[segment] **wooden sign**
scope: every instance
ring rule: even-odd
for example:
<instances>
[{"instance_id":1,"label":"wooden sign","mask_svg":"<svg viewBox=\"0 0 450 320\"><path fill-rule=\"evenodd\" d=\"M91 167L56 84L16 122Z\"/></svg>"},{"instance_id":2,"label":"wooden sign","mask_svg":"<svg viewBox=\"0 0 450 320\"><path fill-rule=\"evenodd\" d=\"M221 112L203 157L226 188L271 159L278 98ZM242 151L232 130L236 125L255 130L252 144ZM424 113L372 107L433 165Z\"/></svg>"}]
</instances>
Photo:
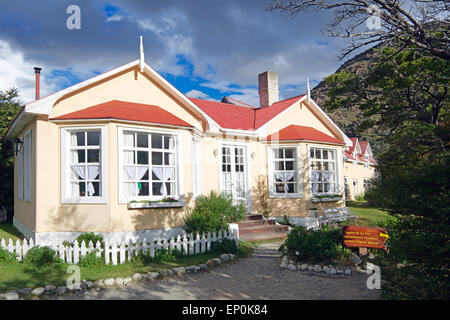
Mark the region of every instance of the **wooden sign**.
<instances>
[{"instance_id":1,"label":"wooden sign","mask_svg":"<svg viewBox=\"0 0 450 320\"><path fill-rule=\"evenodd\" d=\"M348 225L343 227L344 240L344 245L348 247L371 248L382 249L387 250L386 241L389 237L385 228L356 226L352 225Z\"/></svg>"}]
</instances>

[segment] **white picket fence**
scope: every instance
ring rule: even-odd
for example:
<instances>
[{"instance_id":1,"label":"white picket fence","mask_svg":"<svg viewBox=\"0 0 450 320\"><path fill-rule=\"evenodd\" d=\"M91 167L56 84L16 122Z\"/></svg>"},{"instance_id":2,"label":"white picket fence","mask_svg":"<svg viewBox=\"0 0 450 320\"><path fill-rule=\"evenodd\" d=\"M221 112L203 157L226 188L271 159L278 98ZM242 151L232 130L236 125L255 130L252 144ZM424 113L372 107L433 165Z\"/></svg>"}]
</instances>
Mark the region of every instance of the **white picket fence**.
<instances>
[{"instance_id":1,"label":"white picket fence","mask_svg":"<svg viewBox=\"0 0 450 320\"><path fill-rule=\"evenodd\" d=\"M70 264L78 264L81 258L94 251L99 259L104 252L105 264L122 264L128 261L142 253L153 258L159 249L177 249L185 254L189 256L204 253L211 250L211 243L225 239L234 240L238 246L238 233L235 229L228 232L210 233L201 236L198 234L185 234L175 237L167 239L156 238L150 239L143 238L136 241L123 242L119 243L105 241L104 248L99 241L94 245L91 240L87 245L83 240L80 245L76 239L72 245L65 245L61 243L40 243L39 246L48 246L55 250L60 260ZM22 261L30 249L36 246L33 240L24 239L21 243L18 239L15 244L12 239L7 240L1 238L0 247L16 255L18 260Z\"/></svg>"}]
</instances>

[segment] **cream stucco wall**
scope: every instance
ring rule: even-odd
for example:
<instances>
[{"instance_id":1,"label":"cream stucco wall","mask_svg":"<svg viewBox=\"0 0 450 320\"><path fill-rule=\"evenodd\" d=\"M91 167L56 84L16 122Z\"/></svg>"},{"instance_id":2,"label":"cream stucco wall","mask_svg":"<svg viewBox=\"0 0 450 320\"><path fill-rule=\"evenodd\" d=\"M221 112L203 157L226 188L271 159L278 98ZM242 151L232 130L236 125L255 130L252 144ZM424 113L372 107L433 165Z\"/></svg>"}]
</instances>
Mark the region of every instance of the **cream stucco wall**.
<instances>
[{"instance_id":1,"label":"cream stucco wall","mask_svg":"<svg viewBox=\"0 0 450 320\"><path fill-rule=\"evenodd\" d=\"M373 179L375 175L375 167L373 166L364 167L364 164L350 161L345 161L344 168L344 175L347 179L348 185L348 193L347 200L354 200L357 196L365 194L363 179ZM354 189L354 182L357 182L358 188L358 194L355 194Z\"/></svg>"}]
</instances>

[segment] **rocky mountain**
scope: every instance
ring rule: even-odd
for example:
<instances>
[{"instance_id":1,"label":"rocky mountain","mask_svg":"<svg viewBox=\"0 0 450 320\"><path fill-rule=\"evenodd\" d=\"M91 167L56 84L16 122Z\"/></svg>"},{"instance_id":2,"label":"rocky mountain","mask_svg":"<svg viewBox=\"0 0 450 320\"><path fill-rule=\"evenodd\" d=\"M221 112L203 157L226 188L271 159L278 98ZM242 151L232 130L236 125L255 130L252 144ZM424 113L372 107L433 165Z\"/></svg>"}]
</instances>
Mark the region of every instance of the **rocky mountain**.
<instances>
[{"instance_id":1,"label":"rocky mountain","mask_svg":"<svg viewBox=\"0 0 450 320\"><path fill-rule=\"evenodd\" d=\"M350 137L357 137L363 140L369 141L374 153L377 154L382 147L381 136L379 130L375 127L367 129L362 132L358 130L358 125L364 120L364 116L359 109L357 105L346 105L332 112L325 110L335 123ZM357 75L365 73L368 69L376 60L374 47L363 52L348 60L340 66L336 72L349 71ZM330 88L328 84L324 81L322 81L310 91L312 97L321 107L327 99L327 95Z\"/></svg>"}]
</instances>

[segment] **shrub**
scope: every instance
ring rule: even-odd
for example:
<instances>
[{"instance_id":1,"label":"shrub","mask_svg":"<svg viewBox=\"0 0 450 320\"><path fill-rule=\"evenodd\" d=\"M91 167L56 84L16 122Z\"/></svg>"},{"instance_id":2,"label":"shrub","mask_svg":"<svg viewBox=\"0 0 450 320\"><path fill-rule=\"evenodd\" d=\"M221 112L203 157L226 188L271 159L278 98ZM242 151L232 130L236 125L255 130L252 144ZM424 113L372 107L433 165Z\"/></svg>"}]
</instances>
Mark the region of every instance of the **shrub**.
<instances>
[{"instance_id":1,"label":"shrub","mask_svg":"<svg viewBox=\"0 0 450 320\"><path fill-rule=\"evenodd\" d=\"M16 259L16 257L17 257L15 253L12 253L0 247L0 263L10 263L18 261Z\"/></svg>"},{"instance_id":2,"label":"shrub","mask_svg":"<svg viewBox=\"0 0 450 320\"><path fill-rule=\"evenodd\" d=\"M153 258L149 255L144 254L143 255L142 250L135 259L145 265L145 264L154 263L164 263L173 262L178 258L184 256L184 253L176 248L169 248L167 249L162 248L155 250L155 254Z\"/></svg>"},{"instance_id":3,"label":"shrub","mask_svg":"<svg viewBox=\"0 0 450 320\"><path fill-rule=\"evenodd\" d=\"M225 253L230 253L235 254L238 250L238 248L235 241L233 240L227 239L223 239L220 241L216 241L211 243L211 252L220 254Z\"/></svg>"},{"instance_id":4,"label":"shrub","mask_svg":"<svg viewBox=\"0 0 450 320\"><path fill-rule=\"evenodd\" d=\"M233 200L231 196L226 194L218 194L212 191L208 196L201 196L197 198L195 207L188 215L185 219L185 231L188 233L194 233L204 234L208 232L218 232L222 230L228 230L228 223L235 222L245 219L245 208L243 204L235 205L233 204Z\"/></svg>"},{"instance_id":5,"label":"shrub","mask_svg":"<svg viewBox=\"0 0 450 320\"><path fill-rule=\"evenodd\" d=\"M297 226L292 229L284 243L280 247L278 251L294 259L296 251L299 253L298 260L316 262L334 260L350 254L350 250L342 246L342 228L332 228L328 226L324 226L322 229L314 230L307 230L306 227L301 226Z\"/></svg>"},{"instance_id":6,"label":"shrub","mask_svg":"<svg viewBox=\"0 0 450 320\"><path fill-rule=\"evenodd\" d=\"M81 258L78 264L80 266L84 267L99 266L104 264L104 258L96 256L97 251L95 250L86 255L86 256Z\"/></svg>"},{"instance_id":7,"label":"shrub","mask_svg":"<svg viewBox=\"0 0 450 320\"><path fill-rule=\"evenodd\" d=\"M96 234L92 232L88 233L84 233L78 236L76 239L81 246L81 242L84 241L86 245L87 246L91 240L94 245L95 246L98 240L101 244L103 248L104 244L104 242L103 235L99 234Z\"/></svg>"},{"instance_id":8,"label":"shrub","mask_svg":"<svg viewBox=\"0 0 450 320\"><path fill-rule=\"evenodd\" d=\"M35 247L34 247L28 251L25 257L24 262L33 264L39 266L41 266L47 264L51 264L57 262L58 262L56 252L51 248L47 246L37 246Z\"/></svg>"}]
</instances>

